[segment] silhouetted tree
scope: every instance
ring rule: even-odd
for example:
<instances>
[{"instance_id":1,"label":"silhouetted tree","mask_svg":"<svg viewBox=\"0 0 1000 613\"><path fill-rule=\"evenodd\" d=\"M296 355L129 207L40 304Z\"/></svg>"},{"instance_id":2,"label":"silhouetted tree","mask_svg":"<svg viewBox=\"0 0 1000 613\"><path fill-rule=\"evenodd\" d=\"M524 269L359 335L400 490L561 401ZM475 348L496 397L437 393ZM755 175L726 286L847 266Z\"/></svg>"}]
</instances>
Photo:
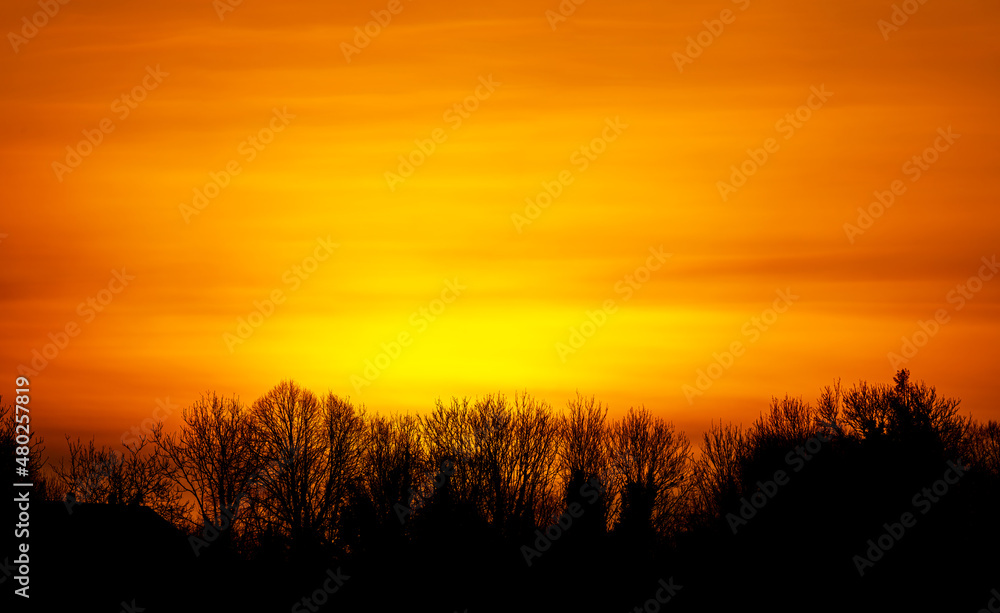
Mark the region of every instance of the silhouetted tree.
<instances>
[{"instance_id":1,"label":"silhouetted tree","mask_svg":"<svg viewBox=\"0 0 1000 613\"><path fill-rule=\"evenodd\" d=\"M363 479L365 464L366 422L363 408L357 409L347 400L341 398L329 392L322 400L322 411L324 427L324 441L327 451L323 498L326 507L327 535L332 542L338 538L352 490L353 484Z\"/></svg>"},{"instance_id":2,"label":"silhouetted tree","mask_svg":"<svg viewBox=\"0 0 1000 613\"><path fill-rule=\"evenodd\" d=\"M451 463L453 474L446 477L445 487L451 504L471 507L498 532L514 540L519 539L527 526L533 528L538 520L552 517L560 504L557 485L559 424L550 407L526 394L515 394L513 401L500 394L484 396L473 401L453 399L451 405L446 407L439 401L436 410L421 420L421 432L426 445L429 463L420 486L424 498L438 487L432 479L446 462Z\"/></svg>"},{"instance_id":3,"label":"silhouetted tree","mask_svg":"<svg viewBox=\"0 0 1000 613\"><path fill-rule=\"evenodd\" d=\"M1000 564L985 554L1000 543L995 511L1000 501L1000 424L959 416L957 399L943 398L902 369L891 384L825 387L814 406L795 396L775 397L749 426L711 423L695 461L686 436L663 418L640 407L610 421L606 404L578 394L561 414L525 393L436 402L434 410L419 417L370 415L331 393L320 399L291 381L282 381L247 408L238 401L208 394L184 411L178 432L168 435L158 423L150 447L143 438L122 453L70 440L68 462L56 468L61 481L83 501L119 503L113 511L151 513L134 505L149 505L176 523L236 525L222 538L248 557L199 557L185 577L208 576L225 588L206 608L216 610L234 597L237 608L281 608L317 593L319 569L345 567L352 578L346 589L331 596L330 610L361 610L377 599L384 608L458 610L624 610L645 602L674 575L685 588L668 610L727 611L764 598L770 610L799 610L804 602L820 610L863 610L873 602L906 610L974 610L1000 571ZM92 526L86 516L114 520L97 505L88 505L57 533L39 529L40 540ZM860 576L852 562L875 546L886 548L868 575ZM8 409L0 408L0 448L14 453ZM258 586L273 577L276 602L257 602ZM900 539L903 511L917 518ZM196 503L187 511L179 504L182 495ZM926 515L919 501L934 501Z\"/></svg>"},{"instance_id":4,"label":"silhouetted tree","mask_svg":"<svg viewBox=\"0 0 1000 613\"><path fill-rule=\"evenodd\" d=\"M329 441L322 406L314 394L291 381L283 381L255 401L252 408L260 446L257 451L268 461L260 470L258 482L262 491L261 504L280 532L286 535L293 548L300 549L308 544L320 542L325 535L332 507L332 498L328 489L330 473Z\"/></svg>"},{"instance_id":5,"label":"silhouetted tree","mask_svg":"<svg viewBox=\"0 0 1000 613\"><path fill-rule=\"evenodd\" d=\"M688 437L674 429L673 424L653 416L644 408L632 409L623 417L612 424L610 433L612 478L617 523L615 530L629 542L651 544L656 538L670 537L676 534L688 512L693 484L688 476L691 453Z\"/></svg>"},{"instance_id":6,"label":"silhouetted tree","mask_svg":"<svg viewBox=\"0 0 1000 613\"><path fill-rule=\"evenodd\" d=\"M992 420L984 424L977 424L970 427L968 453L968 460L981 470L996 477L1000 477L1000 422Z\"/></svg>"},{"instance_id":7,"label":"silhouetted tree","mask_svg":"<svg viewBox=\"0 0 1000 613\"><path fill-rule=\"evenodd\" d=\"M843 394L843 421L860 440L877 447L890 447L897 450L931 453L936 457L960 452L970 421L958 414L960 400L938 397L935 388L910 382L908 370L902 369L896 373L893 385L870 385L864 380Z\"/></svg>"},{"instance_id":8,"label":"silhouetted tree","mask_svg":"<svg viewBox=\"0 0 1000 613\"><path fill-rule=\"evenodd\" d=\"M198 517L196 523L213 530L221 527L219 541L226 546L233 542L233 533L238 531L242 513L247 504L246 496L253 483L257 479L266 459L260 452L259 440L249 411L236 397L221 398L213 393L207 393L190 407L183 410L180 431L174 434L164 433L162 421L153 428L153 441L168 461L164 467L166 475L184 492L191 495L195 502Z\"/></svg>"},{"instance_id":9,"label":"silhouetted tree","mask_svg":"<svg viewBox=\"0 0 1000 613\"><path fill-rule=\"evenodd\" d=\"M583 485L597 482L603 489L611 481L609 470L609 430L606 421L608 408L593 397L587 398L578 393L576 398L568 403L567 412L560 417L559 468L562 481L565 485L565 504L566 508L575 503L586 509L579 519L579 528L574 528L574 535L581 534L588 538L595 538L606 532L608 519L608 505L606 492L600 494L596 501L592 498L598 490L588 490Z\"/></svg>"},{"instance_id":10,"label":"silhouetted tree","mask_svg":"<svg viewBox=\"0 0 1000 613\"><path fill-rule=\"evenodd\" d=\"M190 504L183 501L180 493L168 477L169 468L167 457L143 435L135 442L123 446L124 454L104 446L96 447L92 439L85 445L78 437L75 442L67 436L69 465L63 459L53 471L76 502L148 506L165 519L175 524L181 524L190 513Z\"/></svg>"},{"instance_id":11,"label":"silhouetted tree","mask_svg":"<svg viewBox=\"0 0 1000 613\"><path fill-rule=\"evenodd\" d=\"M726 509L734 508L742 493L742 463L747 454L747 444L745 432L739 425L716 423L712 422L710 429L703 434L701 453L693 468L695 485L695 507L702 521L717 519Z\"/></svg>"},{"instance_id":12,"label":"silhouetted tree","mask_svg":"<svg viewBox=\"0 0 1000 613\"><path fill-rule=\"evenodd\" d=\"M21 413L21 422L15 417L15 405L3 404L3 396L0 394L0 457L7 459L8 470L14 470L15 466L23 465L15 461L19 458L27 458L26 465L27 475L19 476L18 482L30 482L35 484L35 490L44 495L47 488L43 470L47 462L44 453L44 439L38 436L34 430L23 424L30 421L22 416L30 417L30 413ZM24 436L27 429L29 453L25 456L17 453L17 436Z\"/></svg>"},{"instance_id":13,"label":"silhouetted tree","mask_svg":"<svg viewBox=\"0 0 1000 613\"><path fill-rule=\"evenodd\" d=\"M477 400L473 417L474 428L482 441L480 445L483 475L487 480L486 497L492 523L511 537L520 536L522 525L534 526L537 518L544 518L555 514L558 497L556 486L558 439L558 423L549 405L523 393L516 394L511 405L503 395L489 396Z\"/></svg>"},{"instance_id":14,"label":"silhouetted tree","mask_svg":"<svg viewBox=\"0 0 1000 613\"><path fill-rule=\"evenodd\" d=\"M394 416L390 418L376 416L368 421L363 442L362 477L353 486L351 496L351 514L348 531L357 535L347 537L356 549L371 549L378 551L388 547L397 547L403 540L405 523L419 505L414 500L414 483L417 471L424 463L417 433L417 420L409 416Z\"/></svg>"}]
</instances>

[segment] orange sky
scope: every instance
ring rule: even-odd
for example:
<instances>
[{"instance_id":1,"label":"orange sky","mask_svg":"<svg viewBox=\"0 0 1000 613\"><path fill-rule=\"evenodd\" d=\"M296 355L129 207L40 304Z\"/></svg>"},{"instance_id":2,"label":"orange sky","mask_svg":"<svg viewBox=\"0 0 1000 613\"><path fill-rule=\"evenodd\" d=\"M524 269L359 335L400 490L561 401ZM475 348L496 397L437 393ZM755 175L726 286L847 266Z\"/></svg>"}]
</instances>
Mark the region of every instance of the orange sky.
<instances>
[{"instance_id":1,"label":"orange sky","mask_svg":"<svg viewBox=\"0 0 1000 613\"><path fill-rule=\"evenodd\" d=\"M58 450L62 433L95 433L106 443L155 414L158 398L183 407L207 389L251 400L287 376L319 392L331 390L380 411L427 411L437 397L526 389L561 407L577 390L608 400L616 412L642 403L696 436L713 419L751 420L774 393L814 397L832 379L889 381L895 369L887 358L940 309L947 320L905 366L983 419L997 417L1000 280L974 281L966 299L950 293L998 253L998 90L1000 5L982 2L929 0L891 30L892 2L584 2L559 21L557 0L457 3L438 0L350 2L246 0L221 16L210 0L143 3L71 0L47 17L36 2L11 0L0 8L7 45L0 53L0 106L8 124L0 139L4 194L0 232L3 395L9 400L15 375L68 326L76 333L32 379L34 423ZM894 204L858 233L858 210L895 186ZM737 341L740 354L694 397L698 376ZM282 302L244 339L238 324L274 294ZM800 296L772 324L753 330L780 291ZM586 325L589 311L599 323L581 346L570 330ZM740 186L722 186L742 163L753 173ZM350 48L375 11L386 22ZM364 380L368 359L379 377Z\"/></svg>"}]
</instances>

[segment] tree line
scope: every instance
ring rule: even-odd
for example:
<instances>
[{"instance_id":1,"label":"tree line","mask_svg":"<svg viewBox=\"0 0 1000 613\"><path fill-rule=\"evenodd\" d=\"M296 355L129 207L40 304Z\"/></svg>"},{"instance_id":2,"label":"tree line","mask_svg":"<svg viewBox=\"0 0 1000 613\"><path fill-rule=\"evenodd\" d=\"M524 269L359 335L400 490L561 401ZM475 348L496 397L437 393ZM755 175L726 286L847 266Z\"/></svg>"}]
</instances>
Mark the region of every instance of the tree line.
<instances>
[{"instance_id":1,"label":"tree line","mask_svg":"<svg viewBox=\"0 0 1000 613\"><path fill-rule=\"evenodd\" d=\"M460 610L479 600L487 585L503 584L510 605L523 608L528 592L539 609L570 604L623 606L630 597L641 604L642 584L685 585L670 607L680 610L740 603L766 573L777 573L781 584L771 590L772 605L827 576L836 579L844 599L933 572L936 579L998 576L996 564L976 566L972 552L985 543L1000 543L994 520L1000 487L1000 423L980 423L960 413L959 400L942 397L901 369L892 383L826 387L814 405L794 397L776 397L751 425L713 423L696 450L672 423L642 407L612 419L605 403L579 394L561 411L526 393L450 399L424 415L377 415L331 392L320 397L292 381L283 381L251 403L209 392L182 412L179 427L169 433L162 422L119 450L68 438L69 454L42 483L45 497L66 502L150 507L182 532L198 564L232 566L262 562L272 567L325 569L336 562L369 579L348 581L345 593L378 593L379 576L416 590L434 580L419 562L446 569L451 579L462 578L441 601ZM932 514L898 542L909 553L872 560L864 551L916 493L950 464L966 475ZM14 447L4 407L0 445ZM942 566L935 556L966 556L956 568ZM801 561L812 540L822 555ZM946 546L928 536L959 539Z\"/></svg>"}]
</instances>

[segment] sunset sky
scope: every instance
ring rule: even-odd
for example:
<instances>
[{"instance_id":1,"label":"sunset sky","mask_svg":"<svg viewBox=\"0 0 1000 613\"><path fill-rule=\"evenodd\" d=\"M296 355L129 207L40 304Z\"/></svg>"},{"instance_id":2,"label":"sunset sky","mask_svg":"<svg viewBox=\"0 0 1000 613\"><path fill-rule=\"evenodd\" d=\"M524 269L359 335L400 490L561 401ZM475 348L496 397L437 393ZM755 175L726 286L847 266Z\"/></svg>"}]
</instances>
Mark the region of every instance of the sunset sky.
<instances>
[{"instance_id":1,"label":"sunset sky","mask_svg":"<svg viewBox=\"0 0 1000 613\"><path fill-rule=\"evenodd\" d=\"M58 454L63 432L113 442L168 401L178 407L165 421L176 428L180 409L209 389L251 401L284 378L347 397L381 413L427 411L436 398L527 390L560 408L578 391L608 401L614 414L641 403L697 438L713 419L750 422L774 395L801 395L811 402L833 379L890 382L905 337L932 330L904 366L981 419L1000 418L997 348L1000 344L1000 281L985 263L1000 255L1000 116L1000 4L967 0L913 0L895 11L892 2L759 0L678 2L517 0L505 2L245 0L236 6L208 0L52 2L49 17L35 1L9 0L0 7L3 132L0 300L0 393L10 402L19 368L31 372L34 423ZM859 220L878 193L893 205ZM723 356L738 341L741 356Z\"/></svg>"}]
</instances>

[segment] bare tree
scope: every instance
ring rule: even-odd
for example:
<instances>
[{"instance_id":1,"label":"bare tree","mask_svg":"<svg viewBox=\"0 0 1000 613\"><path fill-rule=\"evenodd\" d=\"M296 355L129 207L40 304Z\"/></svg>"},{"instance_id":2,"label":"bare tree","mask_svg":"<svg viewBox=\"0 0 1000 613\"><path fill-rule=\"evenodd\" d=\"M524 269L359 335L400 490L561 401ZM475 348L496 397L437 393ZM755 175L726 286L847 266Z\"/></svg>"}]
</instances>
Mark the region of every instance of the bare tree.
<instances>
[{"instance_id":1,"label":"bare tree","mask_svg":"<svg viewBox=\"0 0 1000 613\"><path fill-rule=\"evenodd\" d=\"M783 399L772 397L770 409L767 413L760 415L748 432L748 443L752 446L758 448L777 446L783 455L787 450L789 443L807 439L814 434L817 423L817 419L814 410L800 398L791 397L786 395Z\"/></svg>"},{"instance_id":2,"label":"bare tree","mask_svg":"<svg viewBox=\"0 0 1000 613\"><path fill-rule=\"evenodd\" d=\"M610 469L610 431L606 422L608 407L592 397L587 398L578 393L575 399L568 402L567 411L560 418L559 470L561 480L564 485L564 502L566 509L575 504L586 510L577 520L585 528L575 529L574 534L584 533L591 538L607 533L609 519L606 486L612 479Z\"/></svg>"},{"instance_id":3,"label":"bare tree","mask_svg":"<svg viewBox=\"0 0 1000 613\"><path fill-rule=\"evenodd\" d=\"M322 543L331 543L336 539L345 506L348 502L353 482L360 478L364 449L364 418L350 403L329 392L322 400L291 381L284 381L254 402L253 409L261 444L261 452L269 461L260 474L259 487L254 502L260 528L272 530L284 535L298 551Z\"/></svg>"},{"instance_id":4,"label":"bare tree","mask_svg":"<svg viewBox=\"0 0 1000 613\"><path fill-rule=\"evenodd\" d=\"M843 417L843 392L839 378L832 386L825 386L817 403L816 415L817 425L830 437L842 437L847 435L842 423Z\"/></svg>"},{"instance_id":5,"label":"bare tree","mask_svg":"<svg viewBox=\"0 0 1000 613\"><path fill-rule=\"evenodd\" d=\"M851 432L862 440L874 441L886 437L891 427L891 421L889 397L889 390L887 386L869 385L866 381L862 381L844 393L843 398L844 407L843 416L845 425L849 427Z\"/></svg>"},{"instance_id":6,"label":"bare tree","mask_svg":"<svg viewBox=\"0 0 1000 613\"><path fill-rule=\"evenodd\" d=\"M510 530L513 537L521 527L533 527L539 519L551 518L559 508L562 498L558 480L558 459L560 426L558 417L547 403L535 399L525 393L515 394L512 408L513 420L511 454L506 460L509 476L508 485L497 488L495 508L502 511L504 519L509 518L519 524ZM509 487L510 497L501 500L499 493ZM505 432L494 425L493 435L502 437ZM487 419L489 414L484 412L480 414ZM499 503L505 502L506 508Z\"/></svg>"},{"instance_id":7,"label":"bare tree","mask_svg":"<svg viewBox=\"0 0 1000 613\"><path fill-rule=\"evenodd\" d=\"M895 376L893 385L870 385L864 380L843 394L843 420L854 437L871 445L890 445L909 450L912 454L936 458L960 455L971 424L971 418L959 416L959 399L938 397L935 388L911 381L909 370L901 369Z\"/></svg>"},{"instance_id":8,"label":"bare tree","mask_svg":"<svg viewBox=\"0 0 1000 613\"><path fill-rule=\"evenodd\" d=\"M419 441L417 420L409 416L394 416L390 418L376 416L365 423L365 435L363 441L363 465L362 476L352 487L350 519L346 537L350 547L378 547L403 538L405 523L417 506L414 500L414 483L417 472L425 463Z\"/></svg>"},{"instance_id":9,"label":"bare tree","mask_svg":"<svg viewBox=\"0 0 1000 613\"><path fill-rule=\"evenodd\" d=\"M673 424L650 414L645 408L633 409L612 425L610 433L614 499L618 531L640 541L656 536L669 537L678 531L689 507L692 482L687 473L691 459L690 443L684 434L675 430Z\"/></svg>"},{"instance_id":10,"label":"bare tree","mask_svg":"<svg viewBox=\"0 0 1000 613\"><path fill-rule=\"evenodd\" d=\"M325 443L328 454L323 495L328 523L328 537L332 542L338 538L354 483L363 477L366 435L364 408L357 409L347 400L342 399L329 392L322 400Z\"/></svg>"},{"instance_id":11,"label":"bare tree","mask_svg":"<svg viewBox=\"0 0 1000 613\"><path fill-rule=\"evenodd\" d=\"M568 412L561 417L560 422L562 442L559 453L560 467L564 481L568 482L576 478L600 478L604 476L605 469L608 464L608 429L606 422L608 407L597 401L594 397L586 398L578 393L576 398L568 402Z\"/></svg>"},{"instance_id":12,"label":"bare tree","mask_svg":"<svg viewBox=\"0 0 1000 613\"><path fill-rule=\"evenodd\" d=\"M181 524L190 512L189 503L184 502L180 493L168 477L169 469L167 458L142 435L136 442L124 446L124 454L106 446L96 447L92 439L85 445L78 437L75 442L66 436L69 453L69 466L62 459L54 471L73 501L80 502L147 506L172 523Z\"/></svg>"},{"instance_id":13,"label":"bare tree","mask_svg":"<svg viewBox=\"0 0 1000 613\"><path fill-rule=\"evenodd\" d=\"M753 484L759 479L767 480L772 476L777 467L784 465L787 454L798 446L804 444L820 430L821 426L815 410L800 398L787 396L783 398L772 397L769 410L761 414L745 432L745 445L738 459L742 488L754 489Z\"/></svg>"},{"instance_id":14,"label":"bare tree","mask_svg":"<svg viewBox=\"0 0 1000 613\"><path fill-rule=\"evenodd\" d=\"M153 428L153 442L168 461L165 465L166 474L179 488L194 499L200 524L207 529L227 528L221 530L221 542L231 543L234 526L238 528L242 511L246 506L246 495L263 465L255 429L247 409L236 397L222 398L213 393L207 393L190 407L183 410L180 431L174 434L164 433L162 421Z\"/></svg>"},{"instance_id":15,"label":"bare tree","mask_svg":"<svg viewBox=\"0 0 1000 613\"><path fill-rule=\"evenodd\" d=\"M453 470L446 480L450 500L454 503L474 507L477 513L499 531L513 537L525 526L535 526L536 518L544 520L552 516L560 504L557 490L559 422L549 406L525 394L516 394L512 401L499 394L485 396L474 401L453 399L449 407L439 401L435 411L421 419L421 429L430 463L427 475L431 476L446 463L451 463ZM424 491L434 487L426 477L420 485Z\"/></svg>"},{"instance_id":16,"label":"bare tree","mask_svg":"<svg viewBox=\"0 0 1000 613\"><path fill-rule=\"evenodd\" d=\"M439 398L434 409L430 414L418 416L419 432L426 451L431 470L439 467L446 462L450 462L460 467L465 460L470 459L476 454L476 445L481 439L474 430L470 412L471 408L470 400L453 398L450 405L446 407ZM455 483L455 479L460 479L465 475L465 471L455 471L459 474L452 478L453 487L459 495L465 489Z\"/></svg>"},{"instance_id":17,"label":"bare tree","mask_svg":"<svg viewBox=\"0 0 1000 613\"><path fill-rule=\"evenodd\" d=\"M33 431L28 431L28 452L27 456L17 454L17 436L24 436L28 426L23 425L19 428L19 423L15 418L15 410L13 405L2 403L2 396L0 396L0 454L5 458L10 458L10 465L15 464L14 459L21 457L27 457L26 467L28 474L18 479L38 484L42 479L42 469L46 463L43 453L45 449L44 440ZM23 411L20 415L26 415Z\"/></svg>"},{"instance_id":18,"label":"bare tree","mask_svg":"<svg viewBox=\"0 0 1000 613\"><path fill-rule=\"evenodd\" d=\"M742 428L737 425L712 422L709 430L703 434L701 454L694 466L694 475L696 486L696 506L703 519L709 520L720 515L724 510L735 506L741 494L742 480L741 464L747 448L746 435Z\"/></svg>"},{"instance_id":19,"label":"bare tree","mask_svg":"<svg viewBox=\"0 0 1000 613\"><path fill-rule=\"evenodd\" d=\"M482 447L488 436L474 421L472 402L467 398L453 398L447 407L439 398L433 412L417 417L424 460L414 485L418 504L436 497L439 503L472 509L481 516L485 516L482 506L485 485L481 479Z\"/></svg>"},{"instance_id":20,"label":"bare tree","mask_svg":"<svg viewBox=\"0 0 1000 613\"><path fill-rule=\"evenodd\" d=\"M261 471L260 482L265 494L261 502L273 519L294 545L317 541L321 537L329 506L326 499L325 482L328 466L327 442L321 405L315 395L291 381L283 381L253 403L253 412L259 432L260 452L271 462Z\"/></svg>"},{"instance_id":21,"label":"bare tree","mask_svg":"<svg viewBox=\"0 0 1000 613\"><path fill-rule=\"evenodd\" d=\"M994 478L1000 477L1000 422L991 420L984 424L977 424L972 428L969 436L968 459L964 457L959 458L964 462L970 462L980 470Z\"/></svg>"}]
</instances>

